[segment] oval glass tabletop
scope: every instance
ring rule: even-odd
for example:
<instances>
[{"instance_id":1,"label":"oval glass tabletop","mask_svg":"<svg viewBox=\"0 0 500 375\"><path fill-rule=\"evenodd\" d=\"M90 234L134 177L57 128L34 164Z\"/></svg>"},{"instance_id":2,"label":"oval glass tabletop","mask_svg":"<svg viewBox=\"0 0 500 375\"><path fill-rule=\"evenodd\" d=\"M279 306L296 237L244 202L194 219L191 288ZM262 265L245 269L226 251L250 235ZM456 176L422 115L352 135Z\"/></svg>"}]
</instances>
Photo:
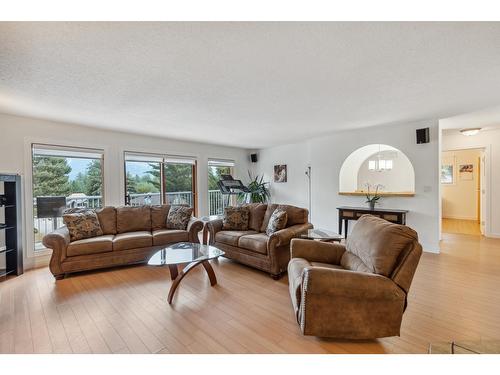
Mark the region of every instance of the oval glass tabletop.
<instances>
[{"instance_id":1,"label":"oval glass tabletop","mask_svg":"<svg viewBox=\"0 0 500 375\"><path fill-rule=\"evenodd\" d=\"M182 242L180 243L174 244L158 251L152 256L148 262L148 265L168 265L188 263L194 262L200 260L207 260L216 258L225 254L223 251L215 247L209 245L205 245L197 243Z\"/></svg>"}]
</instances>

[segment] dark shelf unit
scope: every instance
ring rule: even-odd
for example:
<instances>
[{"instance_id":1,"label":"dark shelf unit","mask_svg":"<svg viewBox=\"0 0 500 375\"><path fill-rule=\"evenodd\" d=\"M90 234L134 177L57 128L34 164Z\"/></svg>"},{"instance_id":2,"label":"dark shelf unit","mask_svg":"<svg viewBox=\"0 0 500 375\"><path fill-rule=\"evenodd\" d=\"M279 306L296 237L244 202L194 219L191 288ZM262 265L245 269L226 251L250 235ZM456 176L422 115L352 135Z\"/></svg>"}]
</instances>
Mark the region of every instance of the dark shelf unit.
<instances>
[{"instance_id":1,"label":"dark shelf unit","mask_svg":"<svg viewBox=\"0 0 500 375\"><path fill-rule=\"evenodd\" d=\"M23 273L22 226L21 187L21 176L14 174L0 174L0 281L5 279L6 275L19 275Z\"/></svg>"}]
</instances>

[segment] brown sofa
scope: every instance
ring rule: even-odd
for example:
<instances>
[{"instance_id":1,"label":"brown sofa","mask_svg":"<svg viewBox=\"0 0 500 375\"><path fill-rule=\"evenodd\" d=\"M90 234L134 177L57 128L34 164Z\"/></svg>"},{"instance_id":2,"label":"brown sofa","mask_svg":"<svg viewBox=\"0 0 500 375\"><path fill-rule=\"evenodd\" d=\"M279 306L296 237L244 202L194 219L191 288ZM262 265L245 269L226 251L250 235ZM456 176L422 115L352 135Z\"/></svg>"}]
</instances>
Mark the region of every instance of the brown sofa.
<instances>
[{"instance_id":1,"label":"brown sofa","mask_svg":"<svg viewBox=\"0 0 500 375\"><path fill-rule=\"evenodd\" d=\"M407 295L422 252L416 232L408 227L390 223L382 219L369 215L364 215L357 222L345 245L296 239L291 242L292 258L288 267L289 286L292 302L302 334L324 337L355 339L368 339L399 335L403 313L407 304Z\"/></svg>"},{"instance_id":2,"label":"brown sofa","mask_svg":"<svg viewBox=\"0 0 500 375\"><path fill-rule=\"evenodd\" d=\"M67 228L63 227L43 237L43 245L53 250L49 266L50 270L56 279L64 278L65 274L114 266L146 262L154 252L168 244L180 242L199 242L198 234L203 228L203 223L195 218L191 218L186 230L176 230L166 229L166 219L171 205L160 205L156 206L141 206L105 207L96 211L103 232L102 236L70 242L70 236Z\"/></svg>"},{"instance_id":3,"label":"brown sofa","mask_svg":"<svg viewBox=\"0 0 500 375\"><path fill-rule=\"evenodd\" d=\"M246 205L250 208L249 231L222 230L223 219L209 222L208 226L211 244L225 251L225 257L238 261L242 263L270 273L273 278L278 279L285 270L290 259L289 245L291 240L313 227L308 221L308 209L286 205L253 203ZM274 210L279 207L287 211L288 220L286 228L278 231L269 236L265 233L269 220Z\"/></svg>"}]
</instances>

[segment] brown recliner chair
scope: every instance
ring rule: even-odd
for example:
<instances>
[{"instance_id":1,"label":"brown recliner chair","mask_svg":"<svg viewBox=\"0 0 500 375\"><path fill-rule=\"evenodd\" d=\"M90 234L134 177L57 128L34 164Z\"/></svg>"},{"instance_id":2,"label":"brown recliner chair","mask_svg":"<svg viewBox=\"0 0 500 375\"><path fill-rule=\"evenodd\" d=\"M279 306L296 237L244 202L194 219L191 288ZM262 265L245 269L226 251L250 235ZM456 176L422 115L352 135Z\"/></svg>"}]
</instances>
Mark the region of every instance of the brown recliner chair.
<instances>
[{"instance_id":1,"label":"brown recliner chair","mask_svg":"<svg viewBox=\"0 0 500 375\"><path fill-rule=\"evenodd\" d=\"M345 245L298 239L291 240L291 260L288 266L289 285L292 302L302 334L326 337L356 339L368 339L399 335L403 313L407 304L407 295L423 249L418 241L417 233L409 227L390 223L382 219L369 215L364 215L357 222Z\"/></svg>"}]
</instances>

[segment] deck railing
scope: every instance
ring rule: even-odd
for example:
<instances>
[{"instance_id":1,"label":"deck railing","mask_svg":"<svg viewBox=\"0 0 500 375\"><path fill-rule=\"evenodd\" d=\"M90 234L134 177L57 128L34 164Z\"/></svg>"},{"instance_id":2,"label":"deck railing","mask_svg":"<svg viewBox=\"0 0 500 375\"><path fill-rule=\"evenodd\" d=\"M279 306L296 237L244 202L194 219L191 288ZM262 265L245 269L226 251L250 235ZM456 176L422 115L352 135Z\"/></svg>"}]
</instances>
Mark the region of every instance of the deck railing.
<instances>
[{"instance_id":1,"label":"deck railing","mask_svg":"<svg viewBox=\"0 0 500 375\"><path fill-rule=\"evenodd\" d=\"M34 199L33 204L35 216L34 218L35 248L39 249L43 248L41 241L44 235L63 225L62 217L54 218L36 218L36 199ZM66 197L66 206L69 208L99 208L102 204L102 196L79 196L77 197ZM160 204L160 193L138 193L134 194L130 194L130 205L134 206L145 205L155 205ZM217 215L223 213L223 206L222 195L219 190L208 190L209 215ZM184 204L193 205L193 191L183 191L181 192L166 192L166 201L170 204Z\"/></svg>"}]
</instances>

